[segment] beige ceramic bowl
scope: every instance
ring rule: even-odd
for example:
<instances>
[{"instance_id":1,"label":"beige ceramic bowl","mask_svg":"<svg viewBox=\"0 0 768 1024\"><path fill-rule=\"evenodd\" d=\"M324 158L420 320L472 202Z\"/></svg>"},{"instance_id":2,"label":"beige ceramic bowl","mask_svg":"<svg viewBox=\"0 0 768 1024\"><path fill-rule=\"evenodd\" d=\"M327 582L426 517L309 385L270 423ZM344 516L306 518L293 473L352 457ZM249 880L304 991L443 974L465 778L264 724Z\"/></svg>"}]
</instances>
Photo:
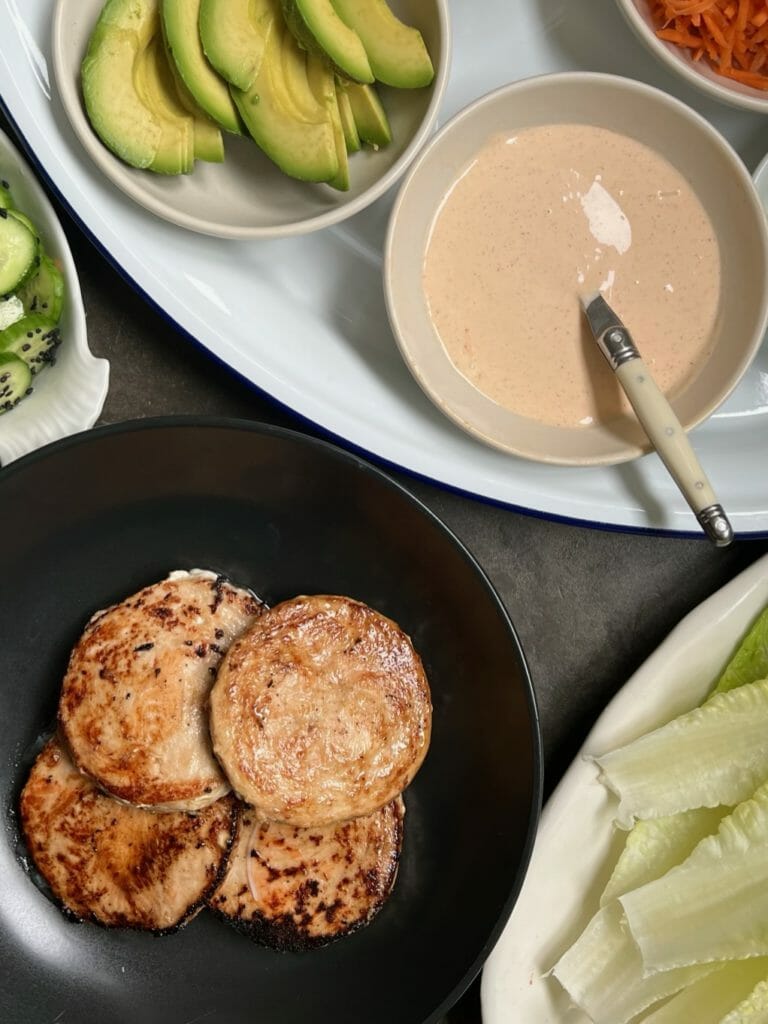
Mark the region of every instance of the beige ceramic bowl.
<instances>
[{"instance_id":1,"label":"beige ceramic bowl","mask_svg":"<svg viewBox=\"0 0 768 1024\"><path fill-rule=\"evenodd\" d=\"M717 99L732 106L768 113L768 93L742 84L717 74L705 60L694 61L689 51L659 38L656 33L656 27L648 0L617 0L618 5L629 24L643 43L669 68L691 84Z\"/></svg>"},{"instance_id":2,"label":"beige ceramic bowl","mask_svg":"<svg viewBox=\"0 0 768 1024\"><path fill-rule=\"evenodd\" d=\"M435 79L429 88L418 90L380 89L391 124L394 142L384 149L354 154L350 160L351 191L342 194L325 185L306 184L285 176L251 141L225 133L226 162L219 165L197 162L192 174L169 177L131 168L120 161L100 142L87 120L80 91L79 70L91 32L105 0L58 0L53 23L53 63L60 98L76 135L97 167L118 187L138 203L165 220L200 233L235 239L282 237L307 233L338 223L364 209L398 181L434 127L450 64L450 41L447 0L393 0L391 7L404 21L421 29L435 67Z\"/></svg>"},{"instance_id":3,"label":"beige ceramic bowl","mask_svg":"<svg viewBox=\"0 0 768 1024\"><path fill-rule=\"evenodd\" d=\"M385 252L385 289L390 320L402 354L419 384L436 405L461 427L492 446L537 461L575 465L606 464L627 461L649 449L648 441L635 419L627 416L607 424L573 429L549 426L513 413L483 395L453 366L431 322L422 282L423 263L431 228L442 199L483 145L495 134L543 124L568 123L591 124L632 136L662 154L683 173L700 198L714 226L722 257L722 292L713 353L688 386L671 401L685 430L696 426L717 408L737 384L759 347L768 320L768 234L757 194L742 161L713 127L684 104L649 86L625 78L589 73L566 73L523 80L483 97L447 123L420 155L404 182L391 216ZM542 340L542 360L547 358L546 339Z\"/></svg>"}]
</instances>

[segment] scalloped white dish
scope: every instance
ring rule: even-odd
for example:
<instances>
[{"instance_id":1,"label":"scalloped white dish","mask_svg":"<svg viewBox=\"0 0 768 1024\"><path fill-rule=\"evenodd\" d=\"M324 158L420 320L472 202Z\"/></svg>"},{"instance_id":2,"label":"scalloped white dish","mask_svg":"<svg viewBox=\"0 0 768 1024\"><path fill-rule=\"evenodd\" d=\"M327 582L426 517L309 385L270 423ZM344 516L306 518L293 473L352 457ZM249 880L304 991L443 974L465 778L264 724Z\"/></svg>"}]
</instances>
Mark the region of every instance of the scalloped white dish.
<instances>
[{"instance_id":1,"label":"scalloped white dish","mask_svg":"<svg viewBox=\"0 0 768 1024\"><path fill-rule=\"evenodd\" d=\"M544 809L531 862L522 891L505 930L485 966L482 982L483 1024L588 1024L588 1017L572 1005L562 987L545 974L580 933L598 908L599 896L608 880L622 841L613 828L616 800L597 779L597 768L584 755L599 754L622 745L700 703L755 618L768 603L768 556L763 557L687 615L609 703Z\"/></svg>"},{"instance_id":2,"label":"scalloped white dish","mask_svg":"<svg viewBox=\"0 0 768 1024\"><path fill-rule=\"evenodd\" d=\"M0 0L0 75L2 103L40 167L92 239L153 304L216 357L261 390L328 433L382 461L462 491L540 515L613 528L663 531L700 536L695 520L655 454L624 466L581 468L539 465L487 448L445 418L422 393L399 355L387 320L381 279L382 249L393 192L342 225L296 239L233 241L200 236L160 220L134 203L98 171L71 128L54 85L51 67L51 35L55 0ZM515 0L485 0L481 19L474 3L450 0L454 64L439 117L440 123L477 96L510 81L545 72L582 69L628 75L658 85L692 105L720 128L741 155L753 162L764 121L757 113L727 109L668 73L635 38L612 0ZM768 534L768 502L758 466L768 461L768 346L764 345L737 390L713 418L692 433L694 444L739 536Z\"/></svg>"},{"instance_id":3,"label":"scalloped white dish","mask_svg":"<svg viewBox=\"0 0 768 1024\"><path fill-rule=\"evenodd\" d=\"M32 220L38 229L45 248L61 269L66 283L65 304L61 323L62 343L58 350L56 364L42 369L33 379L33 391L13 409L0 416L0 465L4 465L39 447L93 426L103 406L108 389L109 365L106 360L94 357L88 349L85 316L77 273L65 235L51 205L27 164L4 133L0 130L0 179L9 181L15 202Z\"/></svg>"}]
</instances>

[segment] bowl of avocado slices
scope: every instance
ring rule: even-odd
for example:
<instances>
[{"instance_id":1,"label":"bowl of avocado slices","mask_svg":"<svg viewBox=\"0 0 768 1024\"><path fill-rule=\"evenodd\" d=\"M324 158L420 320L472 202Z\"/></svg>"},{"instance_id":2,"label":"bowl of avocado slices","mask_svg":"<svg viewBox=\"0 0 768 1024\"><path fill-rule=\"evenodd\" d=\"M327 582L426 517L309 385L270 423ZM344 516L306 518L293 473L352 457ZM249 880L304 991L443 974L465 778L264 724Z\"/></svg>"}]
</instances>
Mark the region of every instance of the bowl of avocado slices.
<instances>
[{"instance_id":1,"label":"bowl of avocado slices","mask_svg":"<svg viewBox=\"0 0 768 1024\"><path fill-rule=\"evenodd\" d=\"M78 139L103 173L131 198L156 215L190 230L225 238L280 237L307 233L340 222L365 208L396 183L432 131L447 80L450 48L447 0L82 0L77 4L59 0L53 24L54 69L60 96Z\"/></svg>"}]
</instances>

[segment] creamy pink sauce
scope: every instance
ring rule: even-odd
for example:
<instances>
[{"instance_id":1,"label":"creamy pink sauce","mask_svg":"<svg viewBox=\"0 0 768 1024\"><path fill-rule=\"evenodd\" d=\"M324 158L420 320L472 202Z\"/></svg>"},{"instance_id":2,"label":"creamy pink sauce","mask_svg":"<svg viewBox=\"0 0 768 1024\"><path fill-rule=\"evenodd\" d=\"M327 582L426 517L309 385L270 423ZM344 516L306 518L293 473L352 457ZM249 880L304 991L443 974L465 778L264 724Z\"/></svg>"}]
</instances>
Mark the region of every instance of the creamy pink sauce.
<instances>
[{"instance_id":1,"label":"creamy pink sauce","mask_svg":"<svg viewBox=\"0 0 768 1024\"><path fill-rule=\"evenodd\" d=\"M720 256L712 225L697 196L679 172L655 151L624 135L587 125L553 125L526 129L513 136L494 136L465 170L445 198L434 222L425 258L423 282L432 321L453 365L478 389L503 407L544 423L572 427L610 421L631 408L587 328L578 294L600 291L626 324L660 387L668 396L677 393L702 365L711 349L720 293Z\"/></svg>"}]
</instances>

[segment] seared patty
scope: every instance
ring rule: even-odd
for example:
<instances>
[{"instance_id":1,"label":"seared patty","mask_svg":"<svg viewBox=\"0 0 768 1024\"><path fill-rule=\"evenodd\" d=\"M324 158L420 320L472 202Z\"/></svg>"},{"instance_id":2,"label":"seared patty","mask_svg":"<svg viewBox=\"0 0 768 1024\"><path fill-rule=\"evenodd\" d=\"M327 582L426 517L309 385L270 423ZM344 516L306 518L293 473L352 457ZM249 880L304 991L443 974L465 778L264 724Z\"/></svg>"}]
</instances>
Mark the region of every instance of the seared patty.
<instances>
[{"instance_id":1,"label":"seared patty","mask_svg":"<svg viewBox=\"0 0 768 1024\"><path fill-rule=\"evenodd\" d=\"M51 739L37 758L20 800L21 821L29 852L56 897L74 917L112 927L127 927L161 932L177 927L192 915L217 883L225 868L236 825L237 803L232 796L225 797L194 815L183 812L157 813L119 803L97 789L74 765L58 739Z\"/></svg>"},{"instance_id":2,"label":"seared patty","mask_svg":"<svg viewBox=\"0 0 768 1024\"><path fill-rule=\"evenodd\" d=\"M229 791L229 785L212 753L207 716L207 700L219 663L232 642L264 609L255 596L208 572L175 573L92 618L71 655L60 698L59 721L76 764L110 794L129 803L161 810L195 810L214 802Z\"/></svg>"},{"instance_id":3,"label":"seared patty","mask_svg":"<svg viewBox=\"0 0 768 1024\"><path fill-rule=\"evenodd\" d=\"M368 816L330 826L303 829L260 819L255 809L242 807L237 836L224 880L208 900L209 907L251 938L274 948L300 950L326 944L368 923L387 899L394 883L402 844L404 806L401 797Z\"/></svg>"},{"instance_id":4,"label":"seared patty","mask_svg":"<svg viewBox=\"0 0 768 1024\"><path fill-rule=\"evenodd\" d=\"M211 732L215 751L234 789L246 803L256 806L266 818L304 827L333 823L368 814L392 801L412 780L427 753L431 726L430 692L422 664L409 639L396 624L365 605L345 597L319 596L290 599L263 614L232 647L221 665L211 696Z\"/></svg>"}]
</instances>

